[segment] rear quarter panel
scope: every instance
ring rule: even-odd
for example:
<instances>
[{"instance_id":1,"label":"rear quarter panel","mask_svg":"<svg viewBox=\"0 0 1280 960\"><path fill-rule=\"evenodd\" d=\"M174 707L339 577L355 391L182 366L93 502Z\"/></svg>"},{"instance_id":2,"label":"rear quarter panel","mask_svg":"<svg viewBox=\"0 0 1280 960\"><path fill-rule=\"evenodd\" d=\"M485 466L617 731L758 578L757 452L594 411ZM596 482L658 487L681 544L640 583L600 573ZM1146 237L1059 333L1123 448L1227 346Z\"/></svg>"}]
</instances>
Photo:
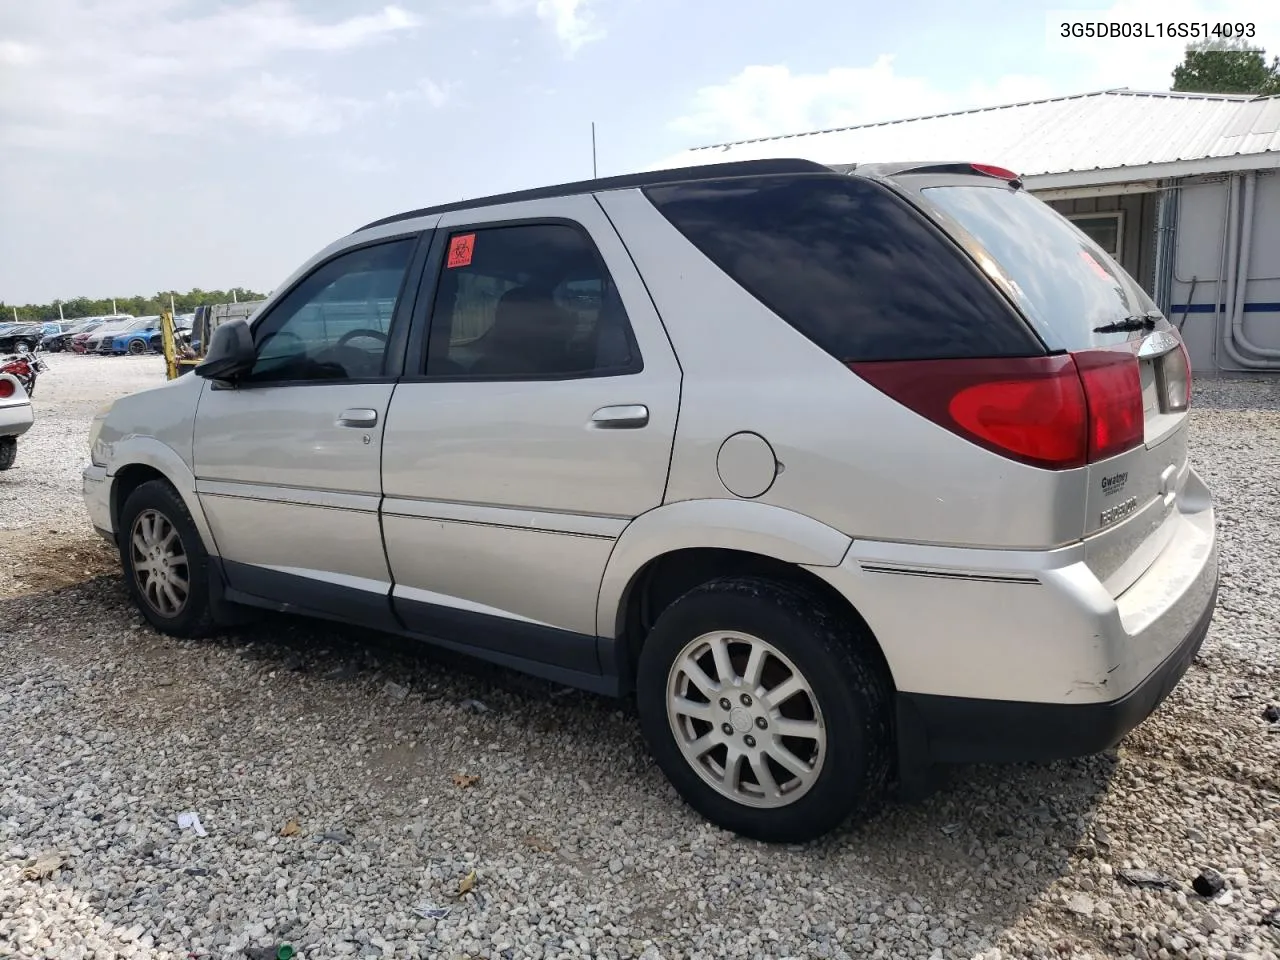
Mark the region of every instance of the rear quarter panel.
<instances>
[{"instance_id":1,"label":"rear quarter panel","mask_svg":"<svg viewBox=\"0 0 1280 960\"><path fill-rule=\"evenodd\" d=\"M757 432L770 443L780 467L775 482L757 501L803 513L855 538L1014 548L1042 548L1079 540L1083 529L1087 470L1045 471L999 457L944 430L882 394L803 337L725 275L669 224L637 189L599 195L645 279L684 370L683 393L666 502L732 496L720 481L716 458L724 439L739 431Z\"/></svg>"}]
</instances>

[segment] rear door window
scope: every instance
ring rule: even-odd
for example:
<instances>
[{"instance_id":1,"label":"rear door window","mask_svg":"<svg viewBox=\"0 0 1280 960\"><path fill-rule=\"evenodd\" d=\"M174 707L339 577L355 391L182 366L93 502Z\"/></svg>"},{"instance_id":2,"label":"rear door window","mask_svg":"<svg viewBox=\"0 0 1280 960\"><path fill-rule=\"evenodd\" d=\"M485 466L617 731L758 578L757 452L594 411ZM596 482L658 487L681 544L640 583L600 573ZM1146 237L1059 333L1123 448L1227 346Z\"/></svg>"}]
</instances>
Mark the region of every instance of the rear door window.
<instances>
[{"instance_id":1,"label":"rear door window","mask_svg":"<svg viewBox=\"0 0 1280 960\"><path fill-rule=\"evenodd\" d=\"M955 245L911 205L879 183L834 174L740 178L649 187L644 192L662 214L704 254L776 314L837 359L844 361L908 360L1041 355L1045 350L1026 324Z\"/></svg>"},{"instance_id":2,"label":"rear door window","mask_svg":"<svg viewBox=\"0 0 1280 960\"><path fill-rule=\"evenodd\" d=\"M1071 350L1106 346L1132 338L1134 331L1100 333L1095 329L1129 318L1159 313L1149 297L1099 244L1046 204L1023 191L1000 185L972 185L926 186L919 195L973 236L993 261L987 268L1008 291L1046 339Z\"/></svg>"}]
</instances>

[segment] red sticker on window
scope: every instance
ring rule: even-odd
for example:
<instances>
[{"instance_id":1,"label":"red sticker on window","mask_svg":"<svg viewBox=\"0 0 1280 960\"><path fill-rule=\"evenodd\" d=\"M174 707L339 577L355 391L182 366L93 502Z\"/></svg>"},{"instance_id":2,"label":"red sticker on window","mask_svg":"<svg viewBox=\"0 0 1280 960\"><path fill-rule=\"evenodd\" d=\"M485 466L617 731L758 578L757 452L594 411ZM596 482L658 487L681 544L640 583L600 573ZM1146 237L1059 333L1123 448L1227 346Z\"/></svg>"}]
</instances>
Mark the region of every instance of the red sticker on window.
<instances>
[{"instance_id":1,"label":"red sticker on window","mask_svg":"<svg viewBox=\"0 0 1280 960\"><path fill-rule=\"evenodd\" d=\"M448 254L447 263L447 268L455 268L467 266L472 262L475 240L475 233L456 236L451 238Z\"/></svg>"}]
</instances>

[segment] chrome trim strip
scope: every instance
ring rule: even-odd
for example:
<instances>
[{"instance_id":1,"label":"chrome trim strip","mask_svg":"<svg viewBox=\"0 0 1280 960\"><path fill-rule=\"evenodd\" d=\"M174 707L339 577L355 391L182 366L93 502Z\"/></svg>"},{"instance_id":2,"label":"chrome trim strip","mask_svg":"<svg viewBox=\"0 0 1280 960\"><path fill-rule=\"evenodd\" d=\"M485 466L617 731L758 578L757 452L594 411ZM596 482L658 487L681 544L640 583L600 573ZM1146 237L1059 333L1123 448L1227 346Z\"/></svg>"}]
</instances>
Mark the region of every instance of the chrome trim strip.
<instances>
[{"instance_id":1,"label":"chrome trim strip","mask_svg":"<svg viewBox=\"0 0 1280 960\"><path fill-rule=\"evenodd\" d=\"M463 523L537 532L554 533L604 539L617 539L629 522L626 518L595 515L560 513L452 502L388 497L383 502L382 512L384 516Z\"/></svg>"},{"instance_id":2,"label":"chrome trim strip","mask_svg":"<svg viewBox=\"0 0 1280 960\"><path fill-rule=\"evenodd\" d=\"M278 503L369 513L377 513L381 495L261 484L237 481L217 481L196 479L196 492L200 495Z\"/></svg>"},{"instance_id":3,"label":"chrome trim strip","mask_svg":"<svg viewBox=\"0 0 1280 960\"><path fill-rule=\"evenodd\" d=\"M958 580L973 582L1010 583L1030 585L1037 585L1041 582L1035 577L936 570L861 564L863 572Z\"/></svg>"}]
</instances>

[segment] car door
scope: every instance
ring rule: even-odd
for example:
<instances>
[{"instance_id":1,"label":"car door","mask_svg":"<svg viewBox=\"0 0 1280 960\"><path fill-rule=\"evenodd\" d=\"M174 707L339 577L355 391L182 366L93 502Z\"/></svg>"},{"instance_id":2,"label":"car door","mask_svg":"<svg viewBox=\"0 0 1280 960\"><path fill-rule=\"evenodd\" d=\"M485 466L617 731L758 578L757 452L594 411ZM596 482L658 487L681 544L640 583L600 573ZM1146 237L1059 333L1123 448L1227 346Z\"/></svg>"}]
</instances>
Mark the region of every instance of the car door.
<instances>
[{"instance_id":1,"label":"car door","mask_svg":"<svg viewBox=\"0 0 1280 960\"><path fill-rule=\"evenodd\" d=\"M417 287L407 282L419 238L415 233L344 249L316 266L254 321L253 334L258 358L252 371L231 386L207 384L197 407L193 454L197 490L233 590L310 612L382 627L394 626L388 599L390 579L379 530L380 459L386 414L393 389L396 333L410 319L402 290Z\"/></svg>"},{"instance_id":2,"label":"car door","mask_svg":"<svg viewBox=\"0 0 1280 960\"><path fill-rule=\"evenodd\" d=\"M679 402L680 372L669 342L637 271L594 196L576 196L443 214L428 261L403 380L397 387L387 422L383 455L383 529L396 611L413 631L486 649L495 659L511 658L536 672L539 664L586 674L599 673L595 623L598 589L614 542L631 519L663 502Z\"/></svg>"}]
</instances>

